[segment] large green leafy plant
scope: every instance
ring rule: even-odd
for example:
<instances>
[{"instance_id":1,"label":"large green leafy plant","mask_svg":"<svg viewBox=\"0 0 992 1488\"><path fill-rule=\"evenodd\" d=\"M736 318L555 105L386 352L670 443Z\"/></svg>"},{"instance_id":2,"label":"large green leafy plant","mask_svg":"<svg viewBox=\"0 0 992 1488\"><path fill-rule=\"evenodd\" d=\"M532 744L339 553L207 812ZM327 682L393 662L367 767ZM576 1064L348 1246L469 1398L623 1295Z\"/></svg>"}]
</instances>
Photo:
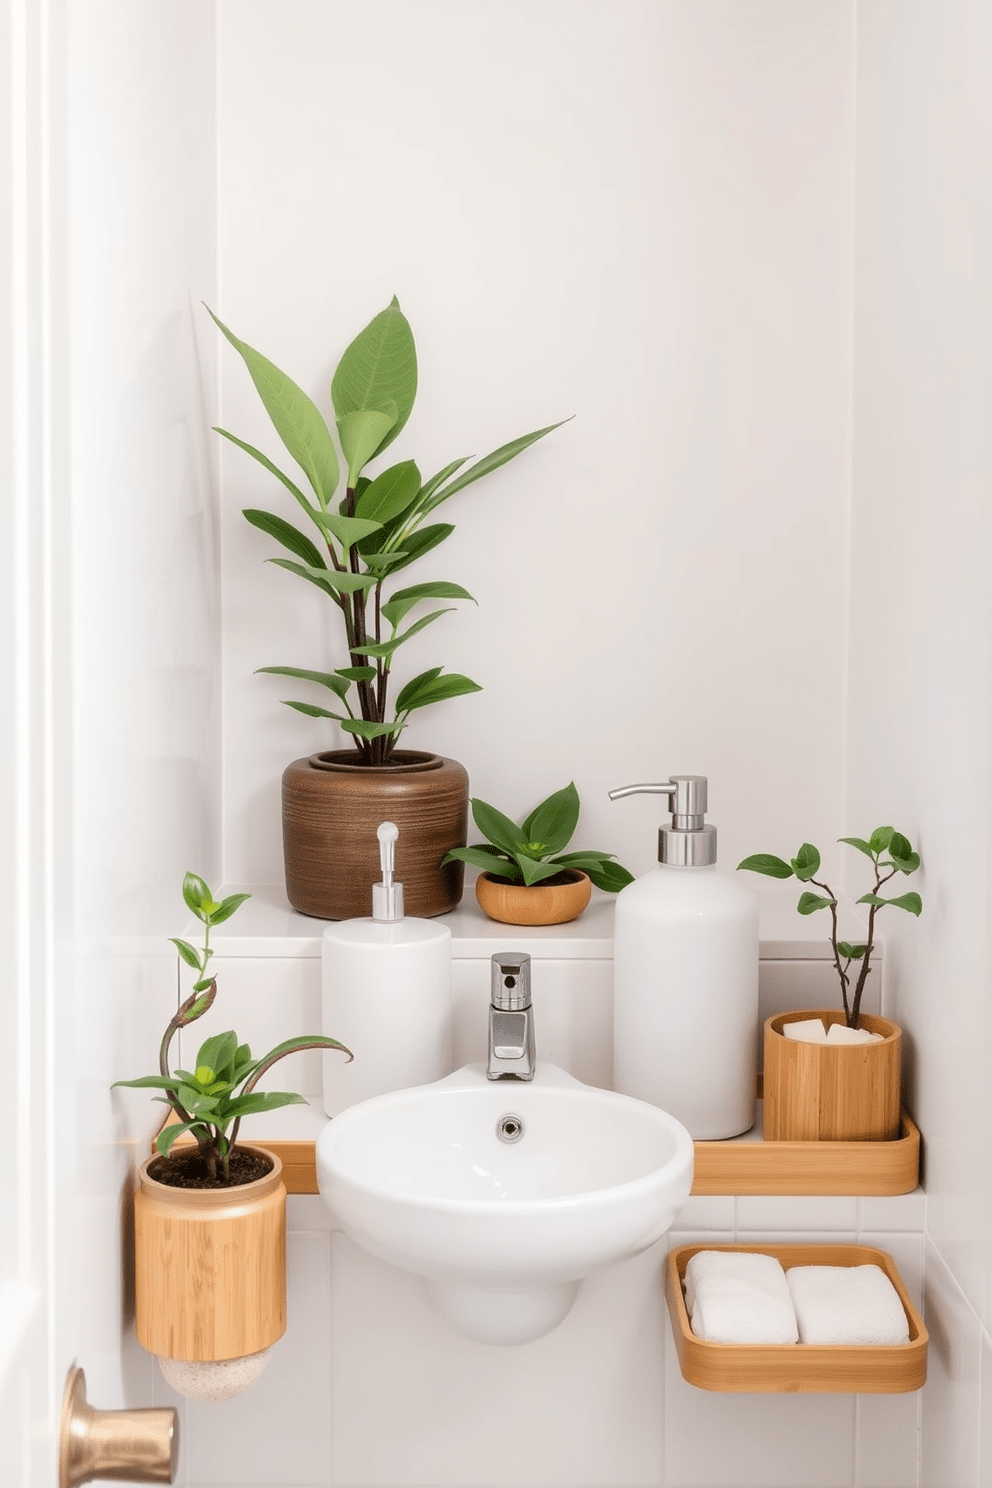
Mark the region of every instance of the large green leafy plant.
<instances>
[{"instance_id":1,"label":"large green leafy plant","mask_svg":"<svg viewBox=\"0 0 992 1488\"><path fill-rule=\"evenodd\" d=\"M330 391L341 458L327 423L310 397L274 364L237 337L210 311L219 329L242 358L278 436L304 476L309 493L256 448L222 428L215 431L246 452L282 484L306 515L313 537L276 512L248 508L243 515L291 554L270 560L320 589L340 614L348 663L329 672L279 665L259 670L317 684L334 695L332 707L286 699L288 705L307 715L336 720L354 739L362 764L386 764L412 711L480 688L466 676L435 666L408 679L390 703L392 661L401 646L452 608L446 605L411 618L419 607L431 602L473 598L461 585L440 579L385 591L386 583L445 540L454 529L449 523L427 521L453 495L502 466L559 425L542 428L503 445L465 469L467 457L456 459L425 480L413 459L405 459L369 476L363 472L400 434L410 416L417 390L417 359L412 331L395 297L350 343L334 372Z\"/></svg>"},{"instance_id":2,"label":"large green leafy plant","mask_svg":"<svg viewBox=\"0 0 992 1488\"><path fill-rule=\"evenodd\" d=\"M473 820L488 842L451 850L442 861L461 860L511 883L531 886L558 876L567 868L584 871L596 886L610 892L617 892L633 880L633 875L613 860L613 855L594 850L563 852L576 830L580 809L580 801L574 782L542 801L519 826L493 806L476 797L471 802Z\"/></svg>"},{"instance_id":3,"label":"large green leafy plant","mask_svg":"<svg viewBox=\"0 0 992 1488\"><path fill-rule=\"evenodd\" d=\"M308 1049L337 1049L352 1057L351 1052L337 1040L320 1035L304 1036L286 1040L261 1058L253 1058L250 1048L232 1029L212 1036L200 1045L193 1069L169 1069L169 1050L175 1034L201 1018L213 1004L216 994L216 979L208 974L210 929L228 920L250 895L240 892L217 903L203 878L187 872L183 885L184 903L204 926L204 943L200 949L181 939L172 939L183 961L198 974L191 995L183 1002L167 1026L160 1048L159 1074L113 1082L115 1086L162 1089L162 1099L179 1119L164 1126L155 1141L159 1153L167 1157L176 1139L188 1131L195 1139L209 1184L228 1179L230 1155L236 1141L242 1117L306 1101L302 1095L285 1092L257 1092L255 1086L272 1065L289 1054Z\"/></svg>"},{"instance_id":4,"label":"large green leafy plant","mask_svg":"<svg viewBox=\"0 0 992 1488\"><path fill-rule=\"evenodd\" d=\"M858 1028L862 997L870 970L871 959L875 946L875 920L879 909L892 906L919 917L923 906L922 897L914 890L892 898L881 897L879 890L897 874L909 875L920 867L921 859L906 837L887 825L874 830L869 839L846 837L838 840L853 847L873 861L874 887L856 901L868 906L867 938L864 942L852 943L838 939L837 896L829 886L815 878L821 866L821 856L816 846L803 843L796 856L788 862L771 854L759 854L744 859L737 868L779 879L796 878L821 890L820 895L804 889L797 904L797 912L805 916L829 907L832 925L830 943L839 980L847 1027ZM854 987L851 993L852 965L858 968Z\"/></svg>"}]
</instances>

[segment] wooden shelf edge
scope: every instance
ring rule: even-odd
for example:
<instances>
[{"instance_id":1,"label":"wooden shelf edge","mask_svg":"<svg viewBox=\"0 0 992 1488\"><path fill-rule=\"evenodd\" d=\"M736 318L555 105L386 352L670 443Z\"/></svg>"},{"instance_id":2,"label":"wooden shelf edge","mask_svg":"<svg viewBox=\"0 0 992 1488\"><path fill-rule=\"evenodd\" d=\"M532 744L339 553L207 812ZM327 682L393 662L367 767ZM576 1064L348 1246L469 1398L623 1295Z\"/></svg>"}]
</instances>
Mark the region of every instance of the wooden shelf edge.
<instances>
[{"instance_id":1,"label":"wooden shelf edge","mask_svg":"<svg viewBox=\"0 0 992 1488\"><path fill-rule=\"evenodd\" d=\"M698 1388L724 1393L795 1393L896 1394L920 1390L927 1379L928 1332L908 1293L892 1257L885 1251L862 1245L695 1245L670 1251L665 1268L664 1288L682 1377ZM909 1343L893 1345L781 1345L715 1344L696 1338L690 1328L682 1286L686 1265L693 1254L702 1249L770 1254L788 1265L879 1265L895 1287L908 1319Z\"/></svg>"},{"instance_id":2,"label":"wooden shelf edge","mask_svg":"<svg viewBox=\"0 0 992 1488\"><path fill-rule=\"evenodd\" d=\"M695 1141L693 1195L745 1195L892 1196L913 1191L919 1179L920 1132L903 1108L900 1138L891 1142L812 1142L790 1143ZM274 1152L283 1161L283 1179L288 1194L318 1194L314 1140L269 1139L253 1131L249 1140Z\"/></svg>"},{"instance_id":3,"label":"wooden shelf edge","mask_svg":"<svg viewBox=\"0 0 992 1488\"><path fill-rule=\"evenodd\" d=\"M900 1138L890 1142L694 1142L695 1163L692 1193L703 1195L780 1195L889 1196L911 1192L919 1182L920 1132L905 1109L901 1111Z\"/></svg>"}]
</instances>

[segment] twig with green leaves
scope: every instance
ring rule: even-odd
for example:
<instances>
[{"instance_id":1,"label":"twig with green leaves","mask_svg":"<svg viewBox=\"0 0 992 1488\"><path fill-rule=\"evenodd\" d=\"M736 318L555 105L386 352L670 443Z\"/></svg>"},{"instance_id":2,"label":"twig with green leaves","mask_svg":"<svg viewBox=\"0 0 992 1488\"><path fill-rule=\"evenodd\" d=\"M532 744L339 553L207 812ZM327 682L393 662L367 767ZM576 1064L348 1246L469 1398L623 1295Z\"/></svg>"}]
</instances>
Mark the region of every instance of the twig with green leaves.
<instances>
[{"instance_id":1,"label":"twig with green leaves","mask_svg":"<svg viewBox=\"0 0 992 1488\"><path fill-rule=\"evenodd\" d=\"M821 866L821 855L816 847L808 843L802 844L795 858L787 862L771 854L758 854L744 859L737 868L779 879L796 878L821 890L820 895L807 890L800 895L796 910L803 916L829 907L832 926L830 940L836 970L839 978L847 1027L858 1028L861 1004L875 944L875 918L880 909L890 905L919 917L923 906L921 896L914 890L890 899L882 897L879 891L898 873L909 875L920 867L921 859L906 837L887 825L874 830L869 839L846 837L837 840L853 847L871 859L874 872L874 887L856 901L869 906L866 942L852 943L838 939L837 896L829 886L815 878ZM859 968L852 997L850 993L851 966L857 963Z\"/></svg>"},{"instance_id":2,"label":"twig with green leaves","mask_svg":"<svg viewBox=\"0 0 992 1488\"><path fill-rule=\"evenodd\" d=\"M183 1002L167 1026L159 1051L160 1074L113 1082L115 1086L162 1089L162 1099L179 1119L164 1126L155 1143L160 1154L167 1157L176 1139L187 1131L194 1137L210 1183L229 1178L229 1160L244 1116L306 1101L304 1097L295 1093L254 1091L260 1079L275 1062L289 1054L308 1049L337 1049L352 1057L347 1047L335 1039L319 1035L288 1039L260 1059L253 1059L249 1045L241 1043L233 1029L211 1036L200 1046L193 1069L169 1069L169 1050L176 1033L201 1018L213 1004L217 990L215 977L207 975L207 965L213 953L209 945L210 928L226 922L250 895L242 892L217 902L203 878L188 872L183 881L183 898L188 908L204 926L204 945L198 949L185 940L171 938L183 961L198 973L191 995Z\"/></svg>"},{"instance_id":3,"label":"twig with green leaves","mask_svg":"<svg viewBox=\"0 0 992 1488\"><path fill-rule=\"evenodd\" d=\"M580 808L579 796L573 782L541 802L519 826L497 809L478 798L472 798L471 805L474 821L488 842L451 850L442 862L461 860L512 883L532 886L560 874L570 868L584 871L596 886L609 892L617 892L633 880L633 875L613 859L613 855L594 850L563 852L577 827Z\"/></svg>"},{"instance_id":4,"label":"twig with green leaves","mask_svg":"<svg viewBox=\"0 0 992 1488\"><path fill-rule=\"evenodd\" d=\"M424 523L450 497L509 462L561 424L553 424L508 442L465 469L468 457L456 459L425 481L413 459L401 461L369 478L362 471L400 434L412 410L417 390L417 359L412 331L395 297L348 345L332 378L331 397L342 461L323 416L308 395L274 364L232 333L210 310L216 325L242 358L278 436L306 478L313 499L261 451L222 428L215 431L251 456L288 491L316 530L316 541L277 513L247 508L243 516L292 555L269 560L312 584L329 597L342 619L349 663L330 672L287 666L265 666L258 670L314 683L334 694L338 708L284 699L291 707L310 717L333 719L353 738L362 764L386 764L412 711L480 689L470 678L435 666L411 678L398 692L390 717L389 690L394 656L400 647L452 608L435 608L403 628L408 616L424 601L473 599L466 589L450 581L422 582L384 595L383 584L443 542L454 529L449 523ZM345 474L345 496L336 502L343 466ZM352 687L359 706L351 706Z\"/></svg>"}]
</instances>

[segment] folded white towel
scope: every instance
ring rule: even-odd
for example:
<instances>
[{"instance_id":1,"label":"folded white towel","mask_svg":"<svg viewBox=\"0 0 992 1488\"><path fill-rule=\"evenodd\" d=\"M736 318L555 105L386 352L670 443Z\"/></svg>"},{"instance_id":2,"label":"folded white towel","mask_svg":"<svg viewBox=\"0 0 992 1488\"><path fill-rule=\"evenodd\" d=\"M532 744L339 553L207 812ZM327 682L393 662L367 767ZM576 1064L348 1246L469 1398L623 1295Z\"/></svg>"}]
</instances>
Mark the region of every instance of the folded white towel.
<instances>
[{"instance_id":1,"label":"folded white towel","mask_svg":"<svg viewBox=\"0 0 992 1488\"><path fill-rule=\"evenodd\" d=\"M876 1264L855 1266L795 1266L787 1271L787 1283L795 1309L801 1343L819 1345L846 1344L871 1345L908 1343L909 1337L907 1317L899 1296L885 1272Z\"/></svg>"},{"instance_id":2,"label":"folded white towel","mask_svg":"<svg viewBox=\"0 0 992 1488\"><path fill-rule=\"evenodd\" d=\"M836 1023L831 1025L827 1031L827 1042L833 1044L862 1044L882 1040L882 1035L863 1028L851 1028L842 1023Z\"/></svg>"},{"instance_id":3,"label":"folded white towel","mask_svg":"<svg viewBox=\"0 0 992 1488\"><path fill-rule=\"evenodd\" d=\"M792 1040L815 1043L823 1043L827 1041L828 1034L826 1026L822 1019L816 1018L797 1020L784 1024L782 1028L783 1036Z\"/></svg>"},{"instance_id":4,"label":"folded white towel","mask_svg":"<svg viewBox=\"0 0 992 1488\"><path fill-rule=\"evenodd\" d=\"M798 1336L795 1314L783 1268L775 1257L747 1252L699 1251L690 1258L685 1273L687 1306L694 1334L705 1341L724 1343L780 1344L796 1343Z\"/></svg>"}]
</instances>

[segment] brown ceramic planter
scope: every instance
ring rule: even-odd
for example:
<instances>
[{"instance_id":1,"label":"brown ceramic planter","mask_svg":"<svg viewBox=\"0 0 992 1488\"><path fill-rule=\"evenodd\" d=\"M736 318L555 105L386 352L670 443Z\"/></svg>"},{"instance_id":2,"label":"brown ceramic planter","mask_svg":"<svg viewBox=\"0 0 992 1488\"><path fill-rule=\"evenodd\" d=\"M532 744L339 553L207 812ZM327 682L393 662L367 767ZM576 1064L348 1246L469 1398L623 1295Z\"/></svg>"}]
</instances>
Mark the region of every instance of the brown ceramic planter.
<instances>
[{"instance_id":1,"label":"brown ceramic planter","mask_svg":"<svg viewBox=\"0 0 992 1488\"><path fill-rule=\"evenodd\" d=\"M785 1037L781 1030L788 1023L817 1016L829 1024L845 1022L842 1011L789 1011L766 1020L764 1038L763 1135L765 1141L892 1141L900 1135L900 1076L901 1030L898 1025L880 1017L862 1014L858 1025L884 1038L865 1044L831 1046L807 1043Z\"/></svg>"},{"instance_id":2,"label":"brown ceramic planter","mask_svg":"<svg viewBox=\"0 0 992 1488\"><path fill-rule=\"evenodd\" d=\"M260 1180L232 1188L202 1190L174 1188L149 1177L147 1170L154 1156L141 1165L135 1201L135 1291L137 1340L145 1349L165 1359L201 1362L229 1360L261 1352L280 1338L286 1329L285 1192L280 1159L265 1148L254 1147L272 1160L274 1168Z\"/></svg>"},{"instance_id":3,"label":"brown ceramic planter","mask_svg":"<svg viewBox=\"0 0 992 1488\"><path fill-rule=\"evenodd\" d=\"M388 819L400 829L396 852L396 877L404 886L405 914L416 917L432 917L454 910L462 897L465 865L456 861L441 867L442 858L453 848L467 843L469 775L459 762L427 753L397 750L389 766L369 767L356 764L354 751L344 749L295 760L285 770L282 783L283 838L287 896L293 908L320 919L338 920L371 915L372 885L381 879L377 827Z\"/></svg>"},{"instance_id":4,"label":"brown ceramic planter","mask_svg":"<svg viewBox=\"0 0 992 1488\"><path fill-rule=\"evenodd\" d=\"M588 876L578 869L565 870L569 881L562 884L538 884L530 886L502 883L487 873L481 873L476 883L476 898L481 908L491 919L508 924L537 926L565 923L578 917L588 905L591 894L591 882Z\"/></svg>"}]
</instances>

